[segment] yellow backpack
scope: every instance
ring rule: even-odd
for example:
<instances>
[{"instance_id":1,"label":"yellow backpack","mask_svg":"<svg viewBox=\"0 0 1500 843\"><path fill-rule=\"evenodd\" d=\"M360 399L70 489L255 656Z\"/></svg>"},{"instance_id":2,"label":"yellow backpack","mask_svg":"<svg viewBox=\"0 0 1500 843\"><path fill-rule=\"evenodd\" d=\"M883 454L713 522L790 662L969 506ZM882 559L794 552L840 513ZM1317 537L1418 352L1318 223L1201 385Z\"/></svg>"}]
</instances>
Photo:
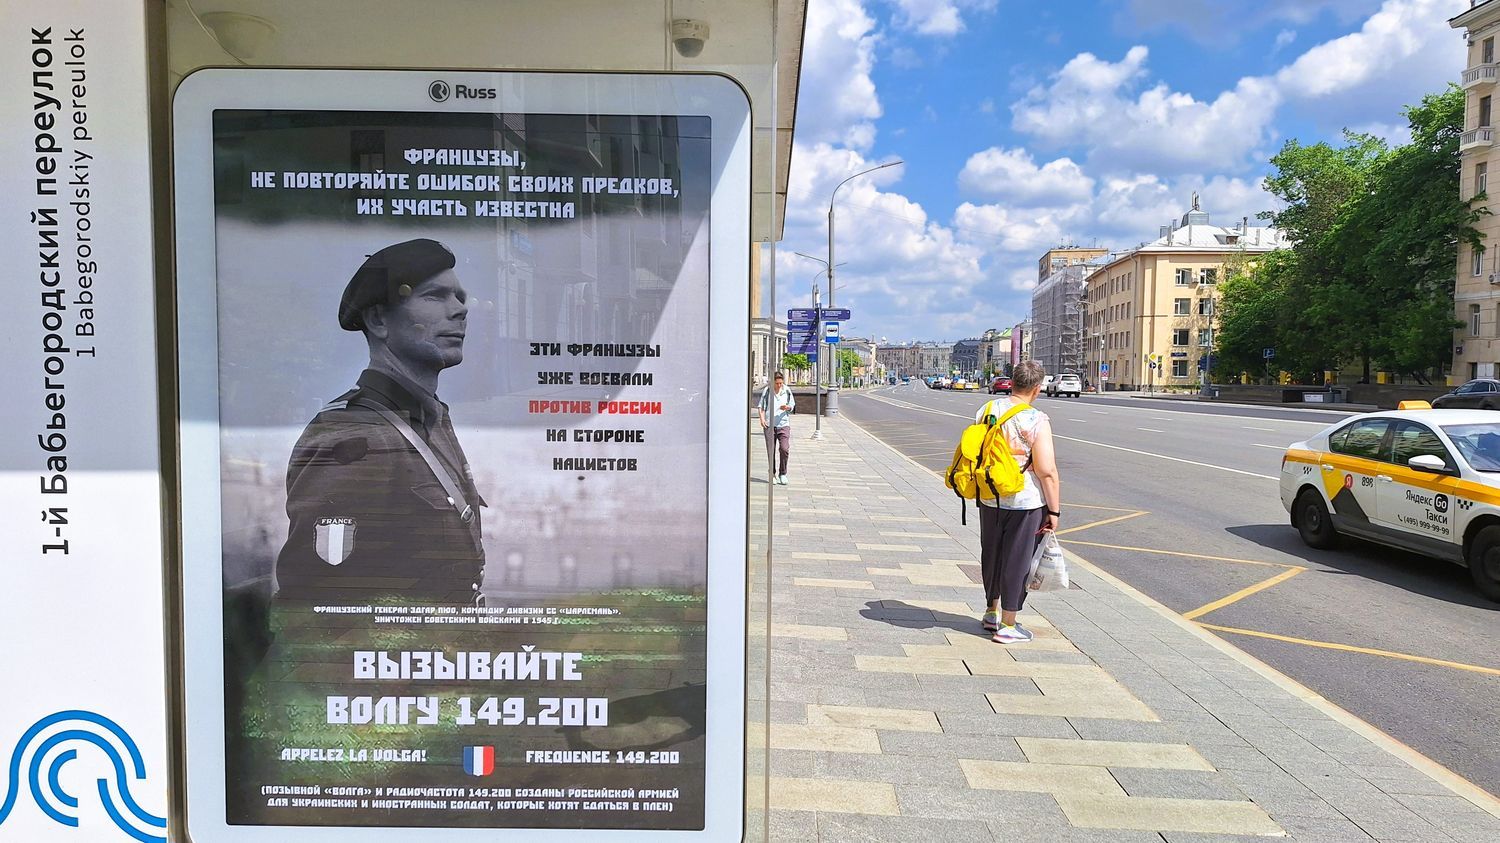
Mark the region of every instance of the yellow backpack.
<instances>
[{"instance_id":1,"label":"yellow backpack","mask_svg":"<svg viewBox=\"0 0 1500 843\"><path fill-rule=\"evenodd\" d=\"M965 503L961 505L961 521L966 525L966 501L970 499L991 501L1016 494L1025 489L1024 469L1016 460L1002 426L1021 412L1031 408L1029 404L1016 403L997 419L989 411L994 408L991 401L986 407L981 422L966 427L955 450L950 467L945 476L945 484Z\"/></svg>"}]
</instances>

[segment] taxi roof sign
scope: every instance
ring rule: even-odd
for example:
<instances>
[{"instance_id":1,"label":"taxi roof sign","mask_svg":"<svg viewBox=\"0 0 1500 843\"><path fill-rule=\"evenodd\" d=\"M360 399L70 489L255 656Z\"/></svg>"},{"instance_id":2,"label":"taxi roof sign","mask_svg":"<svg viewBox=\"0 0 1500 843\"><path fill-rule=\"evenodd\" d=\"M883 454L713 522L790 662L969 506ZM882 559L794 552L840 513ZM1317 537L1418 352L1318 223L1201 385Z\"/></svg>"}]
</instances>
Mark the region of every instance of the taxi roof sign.
<instances>
[{"instance_id":1,"label":"taxi roof sign","mask_svg":"<svg viewBox=\"0 0 1500 843\"><path fill-rule=\"evenodd\" d=\"M1422 400L1407 400L1399 402L1397 410L1417 410L1432 409L1431 405L1428 401Z\"/></svg>"}]
</instances>

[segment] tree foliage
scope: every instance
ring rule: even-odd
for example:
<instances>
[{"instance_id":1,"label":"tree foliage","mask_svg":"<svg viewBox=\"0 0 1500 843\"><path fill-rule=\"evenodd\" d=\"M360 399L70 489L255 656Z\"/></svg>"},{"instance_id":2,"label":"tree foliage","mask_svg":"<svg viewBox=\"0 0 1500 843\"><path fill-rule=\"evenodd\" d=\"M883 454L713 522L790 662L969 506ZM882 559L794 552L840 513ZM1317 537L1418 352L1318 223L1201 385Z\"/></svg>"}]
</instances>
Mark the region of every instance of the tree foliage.
<instances>
[{"instance_id":1,"label":"tree foliage","mask_svg":"<svg viewBox=\"0 0 1500 843\"><path fill-rule=\"evenodd\" d=\"M807 355L798 353L789 353L782 356L781 367L784 369L798 372L807 370L812 367Z\"/></svg>"},{"instance_id":2,"label":"tree foliage","mask_svg":"<svg viewBox=\"0 0 1500 843\"><path fill-rule=\"evenodd\" d=\"M1480 243L1473 225L1480 213L1459 195L1460 156L1458 144L1463 125L1464 93L1454 85L1405 110L1412 141L1393 148L1374 137L1346 132L1341 147L1322 143L1306 146L1290 139L1270 162L1273 169L1264 187L1286 205L1279 211L1261 215L1289 234L1295 245L1230 271L1223 290L1217 371L1221 374L1262 371L1261 348L1276 347L1275 367L1314 380L1322 370L1357 366L1366 379L1375 366L1406 372L1441 371L1451 359L1454 276L1460 242Z\"/></svg>"}]
</instances>

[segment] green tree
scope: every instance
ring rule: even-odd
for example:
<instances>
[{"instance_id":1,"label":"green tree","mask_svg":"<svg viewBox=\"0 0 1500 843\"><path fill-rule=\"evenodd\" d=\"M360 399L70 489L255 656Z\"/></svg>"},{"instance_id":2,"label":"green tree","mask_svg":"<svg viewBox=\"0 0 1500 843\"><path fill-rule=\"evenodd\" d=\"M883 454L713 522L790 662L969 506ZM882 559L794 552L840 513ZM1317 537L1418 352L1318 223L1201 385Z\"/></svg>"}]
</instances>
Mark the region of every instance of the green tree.
<instances>
[{"instance_id":1,"label":"green tree","mask_svg":"<svg viewBox=\"0 0 1500 843\"><path fill-rule=\"evenodd\" d=\"M862 359L856 352L840 348L837 352L836 358L838 369L838 379L841 384L852 380L854 368L862 365Z\"/></svg>"},{"instance_id":2,"label":"green tree","mask_svg":"<svg viewBox=\"0 0 1500 843\"><path fill-rule=\"evenodd\" d=\"M1387 154L1371 180L1369 192L1345 210L1331 237L1330 252L1353 276L1361 278L1366 307L1377 312L1379 331L1370 332L1369 352L1382 366L1420 376L1422 370L1441 369L1451 360L1452 332L1460 323L1453 317L1453 280L1460 242L1481 247L1481 238L1473 225L1484 212L1459 196L1460 161L1459 140L1463 125L1464 93L1454 85L1442 94L1430 95L1405 111L1413 140Z\"/></svg>"},{"instance_id":3,"label":"green tree","mask_svg":"<svg viewBox=\"0 0 1500 843\"><path fill-rule=\"evenodd\" d=\"M811 368L811 364L806 354L790 353L783 355L781 362L781 368L794 372L800 372L805 371Z\"/></svg>"},{"instance_id":4,"label":"green tree","mask_svg":"<svg viewBox=\"0 0 1500 843\"><path fill-rule=\"evenodd\" d=\"M1285 306L1288 282L1296 274L1296 255L1290 250L1278 250L1255 262L1245 262L1240 266L1229 268L1219 293L1219 327L1216 334L1215 373L1219 381L1236 377L1243 371L1258 376L1265 368L1263 348L1274 347L1281 339L1279 326Z\"/></svg>"},{"instance_id":5,"label":"green tree","mask_svg":"<svg viewBox=\"0 0 1500 843\"><path fill-rule=\"evenodd\" d=\"M1367 371L1371 354L1371 327L1381 317L1377 306L1356 291L1360 283L1349 276L1350 267L1336 254L1341 221L1352 205L1368 195L1370 182L1388 150L1380 139L1345 131L1345 144L1338 148L1322 142L1308 147L1290 139L1270 162L1274 171L1265 180L1266 189L1286 204L1282 210L1266 215L1294 241L1295 265L1291 273L1284 276L1275 341L1264 345L1277 347L1277 367L1304 375L1339 366L1340 360L1362 359Z\"/></svg>"},{"instance_id":6,"label":"green tree","mask_svg":"<svg viewBox=\"0 0 1500 843\"><path fill-rule=\"evenodd\" d=\"M1271 254L1225 283L1218 371L1257 370L1250 355L1267 346L1277 348L1276 367L1314 378L1322 370L1358 363L1367 381L1375 364L1415 374L1444 368L1450 360L1453 328L1453 277L1460 243L1481 244L1473 225L1483 212L1459 197L1459 137L1463 127L1464 93L1453 85L1405 110L1412 140L1393 149L1372 136L1345 132L1343 145L1286 143L1271 160L1272 170L1264 187L1284 203L1282 210L1262 214L1294 240L1291 250Z\"/></svg>"}]
</instances>

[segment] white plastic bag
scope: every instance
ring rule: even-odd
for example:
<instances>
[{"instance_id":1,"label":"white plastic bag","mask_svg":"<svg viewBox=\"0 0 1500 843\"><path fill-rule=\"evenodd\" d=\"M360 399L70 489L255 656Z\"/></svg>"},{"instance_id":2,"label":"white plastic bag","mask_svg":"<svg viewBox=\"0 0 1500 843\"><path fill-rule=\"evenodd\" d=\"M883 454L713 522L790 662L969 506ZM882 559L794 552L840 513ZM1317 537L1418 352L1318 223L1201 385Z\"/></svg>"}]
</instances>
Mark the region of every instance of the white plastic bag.
<instances>
[{"instance_id":1,"label":"white plastic bag","mask_svg":"<svg viewBox=\"0 0 1500 843\"><path fill-rule=\"evenodd\" d=\"M1027 586L1028 591L1039 592L1063 591L1069 588L1069 580L1066 562L1054 532L1048 531L1038 545L1031 563L1031 571Z\"/></svg>"}]
</instances>

